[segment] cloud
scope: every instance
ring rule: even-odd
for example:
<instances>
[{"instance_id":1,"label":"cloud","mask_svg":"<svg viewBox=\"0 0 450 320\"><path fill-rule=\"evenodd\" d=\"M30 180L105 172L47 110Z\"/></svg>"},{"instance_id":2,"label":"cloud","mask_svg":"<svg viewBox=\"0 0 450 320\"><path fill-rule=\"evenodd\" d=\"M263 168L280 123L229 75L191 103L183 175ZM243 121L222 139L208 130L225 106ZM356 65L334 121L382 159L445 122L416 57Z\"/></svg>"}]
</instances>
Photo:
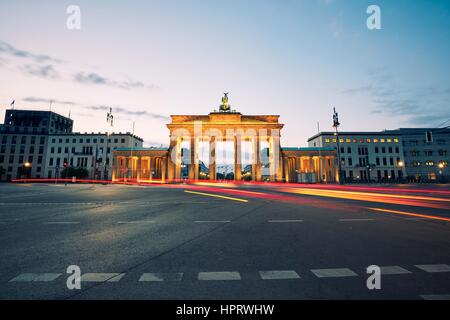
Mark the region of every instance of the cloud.
<instances>
[{"instance_id":1,"label":"cloud","mask_svg":"<svg viewBox=\"0 0 450 320\"><path fill-rule=\"evenodd\" d=\"M47 63L51 62L56 63L61 63L62 61L63 60L56 59L48 55L42 54L36 54L29 51L23 50L18 49L11 45L5 42L0 40L0 53L4 53L4 54L20 58L26 59L30 59L38 63Z\"/></svg>"},{"instance_id":2,"label":"cloud","mask_svg":"<svg viewBox=\"0 0 450 320\"><path fill-rule=\"evenodd\" d=\"M129 110L129 109L122 107L112 107L113 111L113 113L117 112L117 113L130 116L140 116L149 117L154 119L167 121L171 119L167 116L159 114L152 113L144 110L138 111ZM110 107L104 106L84 106L84 109L85 108L96 111L108 111Z\"/></svg>"},{"instance_id":3,"label":"cloud","mask_svg":"<svg viewBox=\"0 0 450 320\"><path fill-rule=\"evenodd\" d=\"M114 80L98 74L94 72L79 72L74 75L73 78L76 82L84 84L89 84L111 86L127 90L129 89L144 88L148 88L150 89L157 87L153 85L145 85L143 82L130 80L122 81Z\"/></svg>"},{"instance_id":4,"label":"cloud","mask_svg":"<svg viewBox=\"0 0 450 320\"><path fill-rule=\"evenodd\" d=\"M368 96L372 104L372 114L386 114L390 116L397 116L406 117L405 123L413 125L438 126L442 121L450 118L450 88L444 88L437 86L427 86L416 88L396 85L394 77L380 69L373 73L369 84L339 91L342 94L353 96L358 95L364 95Z\"/></svg>"},{"instance_id":5,"label":"cloud","mask_svg":"<svg viewBox=\"0 0 450 320\"><path fill-rule=\"evenodd\" d=\"M23 67L23 71L29 74L39 77L49 79L54 79L59 78L59 74L58 73L53 66L49 64L47 65L28 64Z\"/></svg>"},{"instance_id":6,"label":"cloud","mask_svg":"<svg viewBox=\"0 0 450 320\"><path fill-rule=\"evenodd\" d=\"M64 101L56 99L50 99L35 97L27 97L21 100L25 102L35 103L39 103L48 104L52 102L55 103L59 104L72 105L77 105L79 104L71 101Z\"/></svg>"},{"instance_id":7,"label":"cloud","mask_svg":"<svg viewBox=\"0 0 450 320\"><path fill-rule=\"evenodd\" d=\"M143 88L144 89L157 89L158 87L152 84L146 84L143 82L130 79L115 79L104 76L92 71L82 70L85 68L78 68L75 70L81 70L74 74L67 69L74 69L73 64L66 62L62 65L63 60L52 57L48 55L35 53L29 51L18 49L6 42L0 40L0 66L5 66L7 61L4 56L19 58L15 66L21 71L41 78L50 79L59 79L68 80L88 85L97 85L108 86L127 90ZM23 65L23 60L27 62Z\"/></svg>"}]
</instances>

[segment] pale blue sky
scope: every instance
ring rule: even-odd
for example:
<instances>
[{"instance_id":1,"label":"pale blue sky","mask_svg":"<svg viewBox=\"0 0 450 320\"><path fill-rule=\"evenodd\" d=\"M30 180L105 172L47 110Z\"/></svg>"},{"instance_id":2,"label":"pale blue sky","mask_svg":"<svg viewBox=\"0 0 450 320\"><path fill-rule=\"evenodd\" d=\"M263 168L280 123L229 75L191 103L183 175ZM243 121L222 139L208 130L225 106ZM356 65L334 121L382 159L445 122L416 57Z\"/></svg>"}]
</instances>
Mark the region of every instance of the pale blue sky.
<instances>
[{"instance_id":1,"label":"pale blue sky","mask_svg":"<svg viewBox=\"0 0 450 320\"><path fill-rule=\"evenodd\" d=\"M303 146L308 138L316 133L318 120L321 130L330 130L332 106L336 107L341 114L342 130L378 130L412 126L437 126L450 117L450 1L402 0L376 1L354 0L264 0L102 1L0 1L0 117L12 100L16 99L16 108L48 108L48 100L55 100L53 110L66 115L71 111L77 132L105 130L105 116L103 106L111 106L116 111L116 131L131 131L131 120L136 120L136 133L151 144L168 143L167 117L171 114L206 114L219 106L223 92L229 92L232 107L246 114L279 114L286 126L282 133L282 146ZM80 5L82 19L80 32L66 29L66 7L71 4ZM366 26L368 4L379 4L382 14L382 30L369 31Z\"/></svg>"}]
</instances>

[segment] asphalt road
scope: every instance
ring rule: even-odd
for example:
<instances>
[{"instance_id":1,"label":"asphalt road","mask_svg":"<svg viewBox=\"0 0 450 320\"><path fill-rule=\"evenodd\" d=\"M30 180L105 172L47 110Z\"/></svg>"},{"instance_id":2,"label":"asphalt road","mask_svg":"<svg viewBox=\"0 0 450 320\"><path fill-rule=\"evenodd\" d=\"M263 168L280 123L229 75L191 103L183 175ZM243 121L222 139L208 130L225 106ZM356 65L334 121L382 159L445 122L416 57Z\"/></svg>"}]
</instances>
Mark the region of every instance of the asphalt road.
<instances>
[{"instance_id":1,"label":"asphalt road","mask_svg":"<svg viewBox=\"0 0 450 320\"><path fill-rule=\"evenodd\" d=\"M446 186L426 187L375 187L359 188L279 186L275 185L188 185L166 186L0 184L0 299L325 299L450 299L450 194ZM381 290L368 290L366 268L371 265L382 266ZM81 290L69 290L66 285L69 265L79 265L82 275Z\"/></svg>"}]
</instances>

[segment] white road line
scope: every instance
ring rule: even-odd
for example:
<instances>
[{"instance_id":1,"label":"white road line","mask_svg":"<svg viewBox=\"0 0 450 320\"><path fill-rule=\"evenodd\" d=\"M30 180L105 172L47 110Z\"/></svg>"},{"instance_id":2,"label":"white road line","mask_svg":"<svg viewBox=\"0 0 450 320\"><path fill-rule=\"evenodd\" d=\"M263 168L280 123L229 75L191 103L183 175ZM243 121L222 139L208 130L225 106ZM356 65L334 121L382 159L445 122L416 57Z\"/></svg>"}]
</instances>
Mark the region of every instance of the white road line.
<instances>
[{"instance_id":1,"label":"white road line","mask_svg":"<svg viewBox=\"0 0 450 320\"><path fill-rule=\"evenodd\" d=\"M276 280L295 279L300 279L300 276L295 271L291 270L274 270L272 271L259 271L259 272L261 279L266 280Z\"/></svg>"},{"instance_id":2,"label":"white road line","mask_svg":"<svg viewBox=\"0 0 450 320\"><path fill-rule=\"evenodd\" d=\"M409 274L413 273L399 266L382 266L380 267L381 271L381 274L384 275L392 275L405 274Z\"/></svg>"},{"instance_id":3,"label":"white road line","mask_svg":"<svg viewBox=\"0 0 450 320\"><path fill-rule=\"evenodd\" d=\"M120 281L125 274L123 273L86 273L81 276L81 281L88 282L116 282Z\"/></svg>"},{"instance_id":4,"label":"white road line","mask_svg":"<svg viewBox=\"0 0 450 320\"><path fill-rule=\"evenodd\" d=\"M61 273L24 273L10 280L9 282L49 282L54 280L61 276Z\"/></svg>"},{"instance_id":5,"label":"white road line","mask_svg":"<svg viewBox=\"0 0 450 320\"><path fill-rule=\"evenodd\" d=\"M301 223L305 221L302 220L268 220L269 223Z\"/></svg>"},{"instance_id":6,"label":"white road line","mask_svg":"<svg viewBox=\"0 0 450 320\"><path fill-rule=\"evenodd\" d=\"M336 268L332 269L313 269L310 271L316 275L316 276L320 278L333 277L353 277L358 276L357 274L350 269L346 268Z\"/></svg>"},{"instance_id":7,"label":"white road line","mask_svg":"<svg viewBox=\"0 0 450 320\"><path fill-rule=\"evenodd\" d=\"M450 294L433 294L429 295L420 295L421 298L425 300L450 300Z\"/></svg>"},{"instance_id":8,"label":"white road line","mask_svg":"<svg viewBox=\"0 0 450 320\"><path fill-rule=\"evenodd\" d=\"M222 281L237 280L241 280L241 277L239 272L199 272L198 276L198 280L213 281Z\"/></svg>"},{"instance_id":9,"label":"white road line","mask_svg":"<svg viewBox=\"0 0 450 320\"><path fill-rule=\"evenodd\" d=\"M153 282L172 281L181 281L183 276L183 273L143 273L139 280L139 282Z\"/></svg>"},{"instance_id":10,"label":"white road line","mask_svg":"<svg viewBox=\"0 0 450 320\"><path fill-rule=\"evenodd\" d=\"M57 225L74 224L78 224L81 222L69 221L55 221L53 222L44 222L44 224L51 225Z\"/></svg>"},{"instance_id":11,"label":"white road line","mask_svg":"<svg viewBox=\"0 0 450 320\"><path fill-rule=\"evenodd\" d=\"M156 221L150 220L141 220L139 221L120 221L116 223L121 224L139 224L152 223L156 223Z\"/></svg>"},{"instance_id":12,"label":"white road line","mask_svg":"<svg viewBox=\"0 0 450 320\"><path fill-rule=\"evenodd\" d=\"M376 219L368 218L363 218L359 219L355 218L353 219L339 219L339 221L344 222L350 222L365 221L373 221Z\"/></svg>"},{"instance_id":13,"label":"white road line","mask_svg":"<svg viewBox=\"0 0 450 320\"><path fill-rule=\"evenodd\" d=\"M204 221L198 220L200 221L193 221L196 223L229 223L232 221L226 220L219 221L221 220L215 221Z\"/></svg>"},{"instance_id":14,"label":"white road line","mask_svg":"<svg viewBox=\"0 0 450 320\"><path fill-rule=\"evenodd\" d=\"M427 265L416 265L414 266L426 272L433 273L450 272L450 266L446 264L431 264Z\"/></svg>"}]
</instances>

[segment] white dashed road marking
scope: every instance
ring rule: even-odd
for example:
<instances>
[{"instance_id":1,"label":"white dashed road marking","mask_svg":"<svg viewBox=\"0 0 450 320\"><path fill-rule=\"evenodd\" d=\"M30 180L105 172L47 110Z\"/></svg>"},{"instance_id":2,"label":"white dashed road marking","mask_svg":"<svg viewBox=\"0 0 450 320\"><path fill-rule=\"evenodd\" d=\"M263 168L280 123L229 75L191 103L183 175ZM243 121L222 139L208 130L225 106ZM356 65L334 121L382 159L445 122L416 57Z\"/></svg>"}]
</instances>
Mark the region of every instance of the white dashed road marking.
<instances>
[{"instance_id":1,"label":"white dashed road marking","mask_svg":"<svg viewBox=\"0 0 450 320\"><path fill-rule=\"evenodd\" d=\"M222 221L193 221L196 223L229 223L232 221L224 220Z\"/></svg>"},{"instance_id":2,"label":"white dashed road marking","mask_svg":"<svg viewBox=\"0 0 450 320\"><path fill-rule=\"evenodd\" d=\"M316 276L320 278L333 277L353 277L358 276L357 274L350 269L346 268L336 268L332 269L312 269L311 272L313 272Z\"/></svg>"},{"instance_id":3,"label":"white dashed road marking","mask_svg":"<svg viewBox=\"0 0 450 320\"><path fill-rule=\"evenodd\" d=\"M427 272L432 273L450 272L450 266L446 264L430 264L428 265L415 265L415 267L416 267Z\"/></svg>"},{"instance_id":4,"label":"white dashed road marking","mask_svg":"<svg viewBox=\"0 0 450 320\"><path fill-rule=\"evenodd\" d=\"M434 294L430 295L420 295L421 298L425 300L450 300L450 294Z\"/></svg>"},{"instance_id":5,"label":"white dashed road marking","mask_svg":"<svg viewBox=\"0 0 450 320\"><path fill-rule=\"evenodd\" d=\"M66 225L74 224L78 224L81 222L69 221L55 221L53 222L44 222L44 224L51 225L64 225L68 224Z\"/></svg>"},{"instance_id":6,"label":"white dashed road marking","mask_svg":"<svg viewBox=\"0 0 450 320\"><path fill-rule=\"evenodd\" d=\"M141 282L153 282L172 281L181 281L183 276L183 273L143 273L139 280Z\"/></svg>"},{"instance_id":7,"label":"white dashed road marking","mask_svg":"<svg viewBox=\"0 0 450 320\"><path fill-rule=\"evenodd\" d=\"M209 280L220 281L237 280L241 280L241 277L239 272L201 272L197 275L199 280L204 280L208 281Z\"/></svg>"},{"instance_id":8,"label":"white dashed road marking","mask_svg":"<svg viewBox=\"0 0 450 320\"><path fill-rule=\"evenodd\" d=\"M116 282L120 281L125 274L121 273L86 273L81 276L81 281L88 282Z\"/></svg>"},{"instance_id":9,"label":"white dashed road marking","mask_svg":"<svg viewBox=\"0 0 450 320\"><path fill-rule=\"evenodd\" d=\"M275 280L294 279L300 279L300 276L295 271L291 270L281 270L277 271L259 271L261 279L266 280Z\"/></svg>"},{"instance_id":10,"label":"white dashed road marking","mask_svg":"<svg viewBox=\"0 0 450 320\"><path fill-rule=\"evenodd\" d=\"M9 282L49 282L54 280L61 276L61 273L24 273L10 280Z\"/></svg>"},{"instance_id":11,"label":"white dashed road marking","mask_svg":"<svg viewBox=\"0 0 450 320\"><path fill-rule=\"evenodd\" d=\"M344 222L351 222L366 221L373 221L376 219L366 218L364 219L339 219L339 221Z\"/></svg>"},{"instance_id":12,"label":"white dashed road marking","mask_svg":"<svg viewBox=\"0 0 450 320\"><path fill-rule=\"evenodd\" d=\"M392 275L405 274L409 274L413 273L399 266L381 266L381 274L384 275Z\"/></svg>"},{"instance_id":13,"label":"white dashed road marking","mask_svg":"<svg viewBox=\"0 0 450 320\"><path fill-rule=\"evenodd\" d=\"M304 221L302 220L270 220L267 222L272 223L301 223Z\"/></svg>"},{"instance_id":14,"label":"white dashed road marking","mask_svg":"<svg viewBox=\"0 0 450 320\"><path fill-rule=\"evenodd\" d=\"M155 221L151 220L143 220L139 221L122 221L116 222L119 224L138 224L155 223Z\"/></svg>"}]
</instances>

